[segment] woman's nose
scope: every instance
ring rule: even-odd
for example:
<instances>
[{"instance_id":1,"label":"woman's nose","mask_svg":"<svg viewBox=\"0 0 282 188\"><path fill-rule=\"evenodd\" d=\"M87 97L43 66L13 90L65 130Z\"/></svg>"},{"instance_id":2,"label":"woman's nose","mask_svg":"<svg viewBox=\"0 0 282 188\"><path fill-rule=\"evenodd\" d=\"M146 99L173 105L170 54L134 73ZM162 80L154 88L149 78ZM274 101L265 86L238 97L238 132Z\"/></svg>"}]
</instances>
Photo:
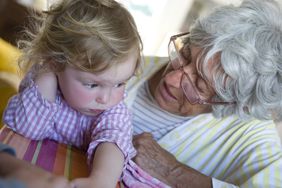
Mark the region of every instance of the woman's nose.
<instances>
[{"instance_id":1,"label":"woman's nose","mask_svg":"<svg viewBox=\"0 0 282 188\"><path fill-rule=\"evenodd\" d=\"M96 98L96 102L101 104L105 104L109 102L108 101L110 100L112 90L110 89L103 89Z\"/></svg>"},{"instance_id":2,"label":"woman's nose","mask_svg":"<svg viewBox=\"0 0 282 188\"><path fill-rule=\"evenodd\" d=\"M183 69L183 70L188 77L189 77L191 82L194 83L195 83L196 79L197 81L198 74L195 64L191 64L193 63L186 65Z\"/></svg>"},{"instance_id":3,"label":"woman's nose","mask_svg":"<svg viewBox=\"0 0 282 188\"><path fill-rule=\"evenodd\" d=\"M183 74L181 70L173 70L169 72L168 72L165 76L164 80L167 85L177 88L180 88L181 84L180 85L181 81L182 75Z\"/></svg>"}]
</instances>

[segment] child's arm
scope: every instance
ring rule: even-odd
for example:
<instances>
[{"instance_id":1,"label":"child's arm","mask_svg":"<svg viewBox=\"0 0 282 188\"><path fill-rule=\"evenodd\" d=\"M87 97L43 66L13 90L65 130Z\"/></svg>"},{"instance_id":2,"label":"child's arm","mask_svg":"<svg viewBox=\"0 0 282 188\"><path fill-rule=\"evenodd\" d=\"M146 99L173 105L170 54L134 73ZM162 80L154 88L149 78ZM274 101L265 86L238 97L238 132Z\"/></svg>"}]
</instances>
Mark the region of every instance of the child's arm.
<instances>
[{"instance_id":1,"label":"child's arm","mask_svg":"<svg viewBox=\"0 0 282 188\"><path fill-rule=\"evenodd\" d=\"M115 188L120 177L123 169L124 160L124 156L121 150L113 143L112 143L106 142L108 143L103 143L99 144L95 152L93 162L93 167L90 176L87 178L83 178L77 179L72 182L76 187L77 188L101 188L99 187L108 188Z\"/></svg>"},{"instance_id":2,"label":"child's arm","mask_svg":"<svg viewBox=\"0 0 282 188\"><path fill-rule=\"evenodd\" d=\"M51 101L55 100L57 89L57 82L55 74L51 73L46 73L41 76L36 77L35 80L32 80L32 76L27 75L22 82L24 86L17 95L13 96L9 101L3 115L3 120L10 128L19 133L29 138L38 140L46 138L48 133L47 129L54 124L54 115L56 114L58 105Z\"/></svg>"},{"instance_id":3,"label":"child's arm","mask_svg":"<svg viewBox=\"0 0 282 188\"><path fill-rule=\"evenodd\" d=\"M132 144L132 133L133 133L131 121L132 117L130 112L124 103L120 102L119 104L105 112L97 119L97 123L95 122L90 130L91 134L91 140L92 140L88 146L87 152L88 158L88 164L93 164L89 178L82 178L74 180L73 183L79 188L92 188L96 187L115 188L119 179L121 176L124 167L129 159L131 159L136 153L134 148Z\"/></svg>"},{"instance_id":4,"label":"child's arm","mask_svg":"<svg viewBox=\"0 0 282 188\"><path fill-rule=\"evenodd\" d=\"M92 173L91 171L90 178L94 178L95 183L95 185L97 181L97 185L101 185L101 187L115 187L121 175L123 167L124 161L124 156L120 149L114 144L112 143L100 143L102 144L98 145L97 149L94 155Z\"/></svg>"}]
</instances>

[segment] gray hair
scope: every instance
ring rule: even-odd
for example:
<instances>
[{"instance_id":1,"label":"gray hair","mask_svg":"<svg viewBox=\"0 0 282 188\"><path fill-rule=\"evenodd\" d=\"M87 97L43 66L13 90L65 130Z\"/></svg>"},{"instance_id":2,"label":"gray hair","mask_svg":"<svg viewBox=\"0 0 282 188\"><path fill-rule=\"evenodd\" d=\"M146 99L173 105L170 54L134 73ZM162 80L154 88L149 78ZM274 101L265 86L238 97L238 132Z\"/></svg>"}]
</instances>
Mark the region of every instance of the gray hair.
<instances>
[{"instance_id":1,"label":"gray hair","mask_svg":"<svg viewBox=\"0 0 282 188\"><path fill-rule=\"evenodd\" d=\"M192 44L204 48L200 57L203 66L207 65L209 60L219 60L218 66L213 69L216 73L213 78L215 83L215 89L217 93L217 97L225 101L235 101L236 103L232 105L213 105L213 114L217 117L223 117L229 115L235 114L244 120L252 117L263 120L268 119L272 119L274 113L277 119L282 119L282 20L282 13L280 5L273 0L244 0L241 5L237 7L232 5L225 6L218 8L208 16L197 20L191 28L191 32L190 39ZM219 56L219 58L214 57Z\"/></svg>"}]
</instances>

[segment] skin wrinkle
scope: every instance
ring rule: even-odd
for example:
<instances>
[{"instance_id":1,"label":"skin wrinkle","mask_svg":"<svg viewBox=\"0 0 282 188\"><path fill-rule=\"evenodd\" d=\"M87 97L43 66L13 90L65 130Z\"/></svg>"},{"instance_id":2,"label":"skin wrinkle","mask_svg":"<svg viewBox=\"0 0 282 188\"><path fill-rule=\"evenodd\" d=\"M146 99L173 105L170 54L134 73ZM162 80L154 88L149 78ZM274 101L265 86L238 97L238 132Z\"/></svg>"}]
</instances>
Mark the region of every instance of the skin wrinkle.
<instances>
[{"instance_id":1,"label":"skin wrinkle","mask_svg":"<svg viewBox=\"0 0 282 188\"><path fill-rule=\"evenodd\" d=\"M280 118L270 115L274 111L278 111L277 115L282 119L281 110L282 109L281 102L278 104L272 104L269 98L264 96L269 96L273 97L273 101L281 101L281 95L274 96L273 91L281 91L281 86L272 84L268 80L272 80L278 77L276 73L277 67L272 70L265 71L264 66L269 65L264 58L270 58L275 64L279 65L282 63L276 59L281 57L281 49L274 48L282 43L278 33L275 32L275 28L280 28L282 23L281 10L277 4L271 2L271 0L265 1L253 1L245 1L242 6L236 7L231 5L213 12L207 17L201 18L195 21L190 30L191 41L194 46L191 45L192 56L192 60L196 60L196 67L200 76L207 80L214 92L209 93L210 97L214 97L217 93L216 99L226 101L235 101L230 105L210 105L190 104L185 100L178 82L180 77L177 72L171 70L164 76L160 77L159 72L152 77L149 81L150 92L158 104L160 108L173 114L183 116L195 116L200 115L206 112L213 112L213 115L218 118L230 117L230 119L237 118L235 123L232 119L229 126L236 126L237 121L246 128L252 126L261 125L256 123L251 125L243 124L239 121L258 119L256 121L275 118ZM268 169L273 169L277 173L281 171L275 165L259 164L263 172L258 171L253 174L253 169L244 163L244 157L237 159L242 162L241 166L245 170L231 169L231 176L219 177L222 175L215 175L214 171L208 166L199 166L191 164L193 161L189 159L185 160L185 164L172 160L173 155L159 146L151 150L152 146L158 142L147 136L142 139L142 135L138 135L140 144L137 148L139 152L139 147L148 152L158 152L163 155L156 155L157 159L149 159L143 158L142 153L138 154L135 158L142 158L139 162L143 169L154 175L161 180L169 182L169 186L176 187L211 188L213 183L217 184L217 181L213 182L212 177L222 181L222 186L240 186L245 186L249 185L252 187L262 186L261 181L256 181L258 177L268 175ZM206 141L214 151L220 150L219 157L225 158L228 151L228 143L224 142L226 135L224 131L219 134L223 141L213 148L214 138L208 141L203 138L201 144L201 139L195 141L200 141L198 147L203 150L207 148ZM166 91L162 89L163 82L165 82L169 90L178 100L173 103L164 96ZM250 148L245 151L246 155L260 155L262 151L253 147L253 143L246 143ZM161 140L169 151L175 152L174 148L165 145L164 140L170 142L173 138L165 136L174 136L173 133L160 136ZM279 182L275 182L275 178L269 176L263 183L267 185L279 185ZM182 157L189 154L189 144L187 150L176 154L177 157ZM244 135L238 134L238 130L234 130L234 137L238 136L238 139L247 139ZM232 174L247 179L243 182L233 178ZM150 169L150 163L159 163L159 167L155 169ZM209 159L213 157L211 152L207 157L206 152L202 154L209 163ZM202 46L202 52L197 55L192 51ZM167 173L158 171L170 169L170 174L166 177L162 177ZM192 142L196 140L192 137L187 138L182 141ZM269 57L267 52L272 50L276 57ZM217 129L212 127L206 129L216 134ZM181 132L177 130L177 135L176 139L182 138ZM227 164L220 163L219 159L220 168L225 169ZM255 32L263 32L260 37L255 36ZM202 129L199 126L197 131L191 133L201 133ZM266 150L266 155L270 155L265 159L269 160L273 154L269 154ZM269 26L269 31L265 32L265 25ZM253 41L261 45L253 46ZM226 130L230 132L230 127L227 125ZM186 36L179 34L172 37L182 36ZM254 79L255 74L260 80ZM196 170L186 165L192 165ZM274 145L278 147L277 143L273 142ZM189 128L183 124L184 128ZM161 164L166 160L166 164ZM205 171L205 175L200 173ZM258 58L257 53L261 55ZM222 147L222 144L227 147Z\"/></svg>"},{"instance_id":2,"label":"skin wrinkle","mask_svg":"<svg viewBox=\"0 0 282 188\"><path fill-rule=\"evenodd\" d=\"M191 64L195 64L195 71L189 74L188 74L191 78L191 75L196 74L198 79L198 77L204 81L207 88L204 89L206 94L207 93L208 94L209 92L206 91L211 91L210 94L216 95L214 94L216 94L213 88L214 84L213 84L214 82L210 75L212 75L210 71L211 70L213 70L209 67L211 67L210 63L207 64L207 68L205 69L202 67L204 66L200 61L203 54L203 49L200 48L189 43L190 44L185 45L183 50L181 51L189 51L189 53L182 53L186 55L188 54L189 55L191 60ZM207 62L211 62L210 61L214 62L214 58ZM203 70L210 70L207 72L203 72ZM193 53L194 55L194 56L196 60L193 60ZM210 99L213 97L206 97ZM201 93L199 93L200 97L201 95ZM202 95L204 98L205 96ZM196 83L195 85L197 86ZM188 48L189 45L189 49ZM186 50L187 48L188 50ZM218 60L217 62L219 62ZM184 69L185 71L185 68Z\"/></svg>"},{"instance_id":3,"label":"skin wrinkle","mask_svg":"<svg viewBox=\"0 0 282 188\"><path fill-rule=\"evenodd\" d=\"M202 50L201 49L191 45L185 45L185 50L186 52L191 50L192 53L185 53L183 49L181 50L183 55L185 54L186 57L187 57L187 54L192 57L189 57L192 59L191 62L192 63L184 63L184 65L186 65L183 70L188 74L191 79L192 77L192 81L194 81L198 79L197 76L195 79L193 75L201 76L204 82L206 82L207 86L211 85L213 85L204 78L208 78L209 76L204 75L199 69L199 58L195 58L196 60L196 64L194 60L193 62L193 56L192 54L194 54L194 57L198 57ZM181 109L185 109L184 102L185 104L185 100L183 97L183 93L182 93L180 101L180 105L178 109L178 111L182 112L183 110ZM207 92L207 95L210 94L208 95L215 94L215 92ZM194 65L194 63L196 67L192 69L192 67L190 66ZM198 93L201 95L199 96L204 96L200 94L202 93ZM191 47L191 49L189 48L187 47ZM187 59L187 58L183 58L183 59ZM212 97L208 97L206 98L210 98Z\"/></svg>"}]
</instances>

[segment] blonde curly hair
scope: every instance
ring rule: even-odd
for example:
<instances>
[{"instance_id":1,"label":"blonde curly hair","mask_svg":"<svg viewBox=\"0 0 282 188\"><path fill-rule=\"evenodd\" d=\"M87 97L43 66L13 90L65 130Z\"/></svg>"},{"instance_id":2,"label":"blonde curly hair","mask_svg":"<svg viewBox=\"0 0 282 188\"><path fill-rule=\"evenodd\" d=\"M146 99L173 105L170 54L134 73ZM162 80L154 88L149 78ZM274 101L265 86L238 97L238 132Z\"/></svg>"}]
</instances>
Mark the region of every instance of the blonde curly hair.
<instances>
[{"instance_id":1,"label":"blonde curly hair","mask_svg":"<svg viewBox=\"0 0 282 188\"><path fill-rule=\"evenodd\" d=\"M125 59L132 53L138 53L137 65L139 66L142 48L142 42L133 18L129 11L116 1L110 0L63 0L58 3L51 6L49 10L33 16L36 20L31 29L26 30L24 39L18 42L18 46L23 52L19 64L24 73L28 72L33 65L37 64L37 73L49 71L57 72L64 70L66 65L70 65L81 70L91 72L100 72Z\"/></svg>"}]
</instances>

